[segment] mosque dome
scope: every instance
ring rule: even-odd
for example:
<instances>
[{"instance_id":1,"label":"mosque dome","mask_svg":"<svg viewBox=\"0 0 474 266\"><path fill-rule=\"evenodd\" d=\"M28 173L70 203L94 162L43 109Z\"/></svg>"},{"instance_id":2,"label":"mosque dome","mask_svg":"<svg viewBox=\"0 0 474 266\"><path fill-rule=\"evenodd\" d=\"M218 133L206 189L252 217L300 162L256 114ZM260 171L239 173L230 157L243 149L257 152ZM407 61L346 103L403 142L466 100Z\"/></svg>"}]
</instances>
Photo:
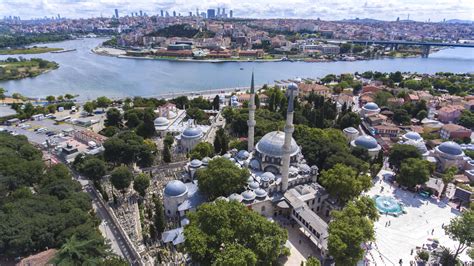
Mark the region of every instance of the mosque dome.
<instances>
[{"instance_id":1,"label":"mosque dome","mask_svg":"<svg viewBox=\"0 0 474 266\"><path fill-rule=\"evenodd\" d=\"M263 173L260 177L260 179L264 182L270 182L275 180L275 175L272 173L270 172L267 172Z\"/></svg>"},{"instance_id":2,"label":"mosque dome","mask_svg":"<svg viewBox=\"0 0 474 266\"><path fill-rule=\"evenodd\" d=\"M162 126L166 126L169 125L169 120L165 117L159 117L154 120L154 125L158 127Z\"/></svg>"},{"instance_id":3,"label":"mosque dome","mask_svg":"<svg viewBox=\"0 0 474 266\"><path fill-rule=\"evenodd\" d=\"M170 181L166 186L164 192L165 195L171 197L175 197L180 196L186 193L187 193L188 190L185 184L182 182L178 180L172 180L174 181Z\"/></svg>"},{"instance_id":4,"label":"mosque dome","mask_svg":"<svg viewBox=\"0 0 474 266\"><path fill-rule=\"evenodd\" d=\"M274 131L269 133L268 133L262 137L262 139L258 142L256 146L256 150L262 154L274 157L283 157L283 148L285 133L280 131ZM295 140L292 137L291 141L291 145L290 150L291 156L295 155L299 152L299 148Z\"/></svg>"},{"instance_id":5,"label":"mosque dome","mask_svg":"<svg viewBox=\"0 0 474 266\"><path fill-rule=\"evenodd\" d=\"M241 197L242 195L243 200L247 201L251 201L255 199L256 198L256 194L252 191L251 190L247 190L247 191L242 192Z\"/></svg>"},{"instance_id":6,"label":"mosque dome","mask_svg":"<svg viewBox=\"0 0 474 266\"><path fill-rule=\"evenodd\" d=\"M441 144L437 147L439 151L440 151L449 155L456 156L462 155L463 153L462 149L460 145L456 143L451 141L448 141Z\"/></svg>"},{"instance_id":7,"label":"mosque dome","mask_svg":"<svg viewBox=\"0 0 474 266\"><path fill-rule=\"evenodd\" d=\"M229 198L230 201L234 200L235 201L241 202L243 198L240 194L234 193L230 195Z\"/></svg>"},{"instance_id":8,"label":"mosque dome","mask_svg":"<svg viewBox=\"0 0 474 266\"><path fill-rule=\"evenodd\" d=\"M253 182L254 182L254 178L251 176L249 176L247 180L248 185L249 184Z\"/></svg>"},{"instance_id":9,"label":"mosque dome","mask_svg":"<svg viewBox=\"0 0 474 266\"><path fill-rule=\"evenodd\" d=\"M356 128L352 127L348 127L348 128L343 129L344 132L348 134L359 134L359 132Z\"/></svg>"},{"instance_id":10,"label":"mosque dome","mask_svg":"<svg viewBox=\"0 0 474 266\"><path fill-rule=\"evenodd\" d=\"M267 192L263 189L261 188L257 188L259 189L254 190L254 192L256 195L256 197L261 198L263 198L267 196Z\"/></svg>"},{"instance_id":11,"label":"mosque dome","mask_svg":"<svg viewBox=\"0 0 474 266\"><path fill-rule=\"evenodd\" d=\"M243 160L245 160L249 158L250 154L248 151L244 150L240 150L237 154L237 158Z\"/></svg>"},{"instance_id":12,"label":"mosque dome","mask_svg":"<svg viewBox=\"0 0 474 266\"><path fill-rule=\"evenodd\" d=\"M197 127L187 127L182 133L182 137L185 138L190 139L194 139L202 137L203 133L201 129Z\"/></svg>"},{"instance_id":13,"label":"mosque dome","mask_svg":"<svg viewBox=\"0 0 474 266\"><path fill-rule=\"evenodd\" d=\"M404 135L405 138L408 139L417 141L422 139L421 135L420 134L416 132L411 131L405 134Z\"/></svg>"},{"instance_id":14,"label":"mosque dome","mask_svg":"<svg viewBox=\"0 0 474 266\"><path fill-rule=\"evenodd\" d=\"M195 159L190 162L190 166L193 168L198 168L202 166L203 162L197 159Z\"/></svg>"},{"instance_id":15,"label":"mosque dome","mask_svg":"<svg viewBox=\"0 0 474 266\"><path fill-rule=\"evenodd\" d=\"M360 136L355 139L354 142L355 146L364 148L369 150L370 149L374 149L378 147L378 144L375 138L372 137L367 135L363 135L365 136Z\"/></svg>"},{"instance_id":16,"label":"mosque dome","mask_svg":"<svg viewBox=\"0 0 474 266\"><path fill-rule=\"evenodd\" d=\"M169 112L168 110L168 117L172 119L177 117L177 113L170 110Z\"/></svg>"},{"instance_id":17,"label":"mosque dome","mask_svg":"<svg viewBox=\"0 0 474 266\"><path fill-rule=\"evenodd\" d=\"M372 111L376 111L379 110L379 106L376 103L372 102L368 102L370 103L366 103L363 107L364 109Z\"/></svg>"},{"instance_id":18,"label":"mosque dome","mask_svg":"<svg viewBox=\"0 0 474 266\"><path fill-rule=\"evenodd\" d=\"M310 173L311 171L311 167L309 165L305 164L302 164L299 166L299 170L303 173Z\"/></svg>"},{"instance_id":19,"label":"mosque dome","mask_svg":"<svg viewBox=\"0 0 474 266\"><path fill-rule=\"evenodd\" d=\"M202 164L204 165L208 165L208 164L211 159L210 157L204 157L202 160Z\"/></svg>"},{"instance_id":20,"label":"mosque dome","mask_svg":"<svg viewBox=\"0 0 474 266\"><path fill-rule=\"evenodd\" d=\"M250 182L248 185L250 189L254 190L259 188L260 187L259 183L254 181L255 182Z\"/></svg>"}]
</instances>

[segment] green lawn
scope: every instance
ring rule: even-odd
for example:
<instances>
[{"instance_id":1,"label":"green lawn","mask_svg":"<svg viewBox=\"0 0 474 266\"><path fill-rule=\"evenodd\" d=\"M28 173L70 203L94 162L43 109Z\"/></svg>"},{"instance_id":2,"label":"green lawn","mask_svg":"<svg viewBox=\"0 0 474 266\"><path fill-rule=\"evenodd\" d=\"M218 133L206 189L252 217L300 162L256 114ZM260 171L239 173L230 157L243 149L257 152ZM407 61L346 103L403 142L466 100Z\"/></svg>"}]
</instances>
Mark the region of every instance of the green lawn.
<instances>
[{"instance_id":1,"label":"green lawn","mask_svg":"<svg viewBox=\"0 0 474 266\"><path fill-rule=\"evenodd\" d=\"M29 60L22 60L22 61L15 59L8 61L8 59L0 62L0 80L7 80L20 79L30 77L34 77L39 75L47 71L58 68L60 66L55 62L53 62L41 59L34 58Z\"/></svg>"},{"instance_id":2,"label":"green lawn","mask_svg":"<svg viewBox=\"0 0 474 266\"><path fill-rule=\"evenodd\" d=\"M58 51L63 50L62 48L58 48L40 47L32 47L30 48L8 49L4 49L0 50L0 55L8 55L27 54L37 54L46 53L54 51Z\"/></svg>"}]
</instances>

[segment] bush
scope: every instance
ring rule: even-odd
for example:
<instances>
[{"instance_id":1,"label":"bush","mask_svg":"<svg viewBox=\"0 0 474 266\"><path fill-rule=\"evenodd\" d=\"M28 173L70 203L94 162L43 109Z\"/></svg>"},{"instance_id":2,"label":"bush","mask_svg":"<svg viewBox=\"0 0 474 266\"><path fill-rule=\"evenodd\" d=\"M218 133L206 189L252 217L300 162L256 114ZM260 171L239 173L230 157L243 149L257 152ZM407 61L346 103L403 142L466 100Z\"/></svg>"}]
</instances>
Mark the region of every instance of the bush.
<instances>
[{"instance_id":1,"label":"bush","mask_svg":"<svg viewBox=\"0 0 474 266\"><path fill-rule=\"evenodd\" d=\"M420 260L425 261L425 262L429 260L430 255L429 252L422 250L423 251L419 251L417 254Z\"/></svg>"}]
</instances>

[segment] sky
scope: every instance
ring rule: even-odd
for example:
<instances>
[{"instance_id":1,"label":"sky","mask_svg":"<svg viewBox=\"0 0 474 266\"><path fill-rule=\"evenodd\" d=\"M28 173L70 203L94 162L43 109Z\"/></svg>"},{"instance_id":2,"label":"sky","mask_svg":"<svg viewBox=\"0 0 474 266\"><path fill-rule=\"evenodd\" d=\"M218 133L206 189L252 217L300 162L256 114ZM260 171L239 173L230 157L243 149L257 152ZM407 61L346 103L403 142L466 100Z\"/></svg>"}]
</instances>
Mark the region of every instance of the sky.
<instances>
[{"instance_id":1,"label":"sky","mask_svg":"<svg viewBox=\"0 0 474 266\"><path fill-rule=\"evenodd\" d=\"M424 21L441 21L445 19L451 19L474 20L474 0L223 0L219 1L211 0L87 0L0 0L0 17L7 16L19 16L23 19L55 16L59 14L63 17L74 18L84 18L102 16L111 17L116 7L119 11L119 15L123 16L141 10L149 15L154 15L159 13L161 9L171 12L175 10L186 16L190 10L194 13L197 7L201 12L211 8L226 8L226 14L232 9L236 17L261 18L297 18L333 20L360 18L368 18L385 20L406 19L409 14L411 20Z\"/></svg>"}]
</instances>

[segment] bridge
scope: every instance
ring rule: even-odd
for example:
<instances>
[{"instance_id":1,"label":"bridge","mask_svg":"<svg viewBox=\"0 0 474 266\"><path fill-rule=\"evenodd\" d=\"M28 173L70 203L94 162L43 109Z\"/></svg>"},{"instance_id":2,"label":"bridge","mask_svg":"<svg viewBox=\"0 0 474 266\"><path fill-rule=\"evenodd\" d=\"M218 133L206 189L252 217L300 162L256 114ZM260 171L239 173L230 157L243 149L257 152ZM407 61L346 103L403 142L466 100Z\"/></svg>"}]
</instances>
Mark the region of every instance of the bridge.
<instances>
[{"instance_id":1,"label":"bridge","mask_svg":"<svg viewBox=\"0 0 474 266\"><path fill-rule=\"evenodd\" d=\"M352 40L348 41L355 44L370 45L376 44L391 48L391 50L397 50L399 45L410 46L422 46L423 50L422 57L428 57L430 50L432 46L441 47L455 47L474 48L474 44L468 43L452 43L432 42L414 41L392 40L384 41L386 40Z\"/></svg>"}]
</instances>

